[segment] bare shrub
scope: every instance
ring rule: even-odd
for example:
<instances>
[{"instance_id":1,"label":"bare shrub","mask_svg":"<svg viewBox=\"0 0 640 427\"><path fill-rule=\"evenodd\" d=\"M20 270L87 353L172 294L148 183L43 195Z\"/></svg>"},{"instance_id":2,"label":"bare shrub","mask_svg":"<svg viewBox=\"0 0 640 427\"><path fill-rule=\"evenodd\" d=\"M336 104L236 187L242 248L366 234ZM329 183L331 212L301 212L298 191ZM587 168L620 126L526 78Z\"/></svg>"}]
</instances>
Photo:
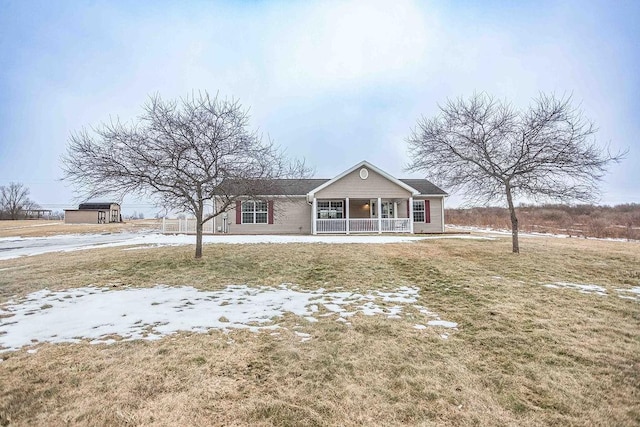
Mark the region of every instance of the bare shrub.
<instances>
[{"instance_id":1,"label":"bare shrub","mask_svg":"<svg viewBox=\"0 0 640 427\"><path fill-rule=\"evenodd\" d=\"M627 204L615 206L577 205L523 205L519 206L521 229L527 232L533 232L563 234L580 237L612 238L634 240L640 239L640 204ZM499 229L510 229L509 214L507 208L493 207L475 207L467 209L447 209L445 214L447 222L454 225L479 227Z\"/></svg>"}]
</instances>

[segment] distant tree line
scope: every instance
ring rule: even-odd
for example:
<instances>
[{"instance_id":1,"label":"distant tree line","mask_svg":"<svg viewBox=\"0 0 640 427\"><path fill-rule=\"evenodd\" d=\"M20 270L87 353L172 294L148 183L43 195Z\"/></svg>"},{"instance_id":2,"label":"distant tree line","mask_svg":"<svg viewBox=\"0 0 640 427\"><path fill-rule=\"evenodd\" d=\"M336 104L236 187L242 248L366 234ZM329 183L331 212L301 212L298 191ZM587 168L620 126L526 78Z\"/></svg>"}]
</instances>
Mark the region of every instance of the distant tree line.
<instances>
[{"instance_id":1,"label":"distant tree line","mask_svg":"<svg viewBox=\"0 0 640 427\"><path fill-rule=\"evenodd\" d=\"M632 203L613 206L599 206L590 204L568 205L555 204L535 205L521 204L518 209L521 217L521 230L525 232L532 232L564 234L574 237L618 238L634 240L640 240L640 204ZM496 229L510 229L511 225L509 209L499 207L475 207L464 209L445 209L445 215L447 224L464 226L485 227Z\"/></svg>"},{"instance_id":2,"label":"distant tree line","mask_svg":"<svg viewBox=\"0 0 640 427\"><path fill-rule=\"evenodd\" d=\"M141 219L145 219L145 216L143 212L137 213L139 212L135 211L131 214L122 216L126 219L131 220Z\"/></svg>"},{"instance_id":3,"label":"distant tree line","mask_svg":"<svg viewBox=\"0 0 640 427\"><path fill-rule=\"evenodd\" d=\"M30 210L40 209L40 206L28 197L30 192L29 188L20 183L11 182L6 186L0 186L0 219L14 220L27 218Z\"/></svg>"}]
</instances>

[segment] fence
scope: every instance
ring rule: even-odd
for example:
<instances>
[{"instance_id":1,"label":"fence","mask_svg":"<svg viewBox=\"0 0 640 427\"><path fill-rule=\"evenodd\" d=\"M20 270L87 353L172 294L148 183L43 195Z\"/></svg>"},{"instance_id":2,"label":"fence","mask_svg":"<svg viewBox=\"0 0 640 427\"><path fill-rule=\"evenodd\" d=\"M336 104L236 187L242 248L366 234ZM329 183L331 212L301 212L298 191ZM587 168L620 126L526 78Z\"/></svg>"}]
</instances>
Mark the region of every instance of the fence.
<instances>
[{"instance_id":1,"label":"fence","mask_svg":"<svg viewBox=\"0 0 640 427\"><path fill-rule=\"evenodd\" d=\"M162 225L162 232L166 234L196 234L196 218L172 219L163 218ZM209 220L203 224L203 234L213 234L214 230L213 224L213 220Z\"/></svg>"}]
</instances>

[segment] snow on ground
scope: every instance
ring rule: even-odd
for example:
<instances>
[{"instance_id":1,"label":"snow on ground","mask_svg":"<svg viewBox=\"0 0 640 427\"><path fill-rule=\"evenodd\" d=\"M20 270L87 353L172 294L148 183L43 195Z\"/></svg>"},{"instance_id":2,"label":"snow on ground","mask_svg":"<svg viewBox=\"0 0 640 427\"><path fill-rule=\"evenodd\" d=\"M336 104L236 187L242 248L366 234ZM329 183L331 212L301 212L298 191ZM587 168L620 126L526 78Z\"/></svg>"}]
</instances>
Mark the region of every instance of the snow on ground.
<instances>
[{"instance_id":1,"label":"snow on ground","mask_svg":"<svg viewBox=\"0 0 640 427\"><path fill-rule=\"evenodd\" d=\"M486 234L498 236L511 236L512 232L511 230L503 229L496 229L488 227L462 226L463 225L445 225L446 229L454 231L459 231L459 230ZM572 236L565 234L560 234L536 232L525 232L519 231L518 235L521 237L543 237L566 238L571 238ZM637 240L633 240L618 238L607 238L585 237L580 237L573 235L574 238L593 240L620 242L638 242Z\"/></svg>"},{"instance_id":2,"label":"snow on ground","mask_svg":"<svg viewBox=\"0 0 640 427\"><path fill-rule=\"evenodd\" d=\"M553 282L555 283L543 284L543 287L555 289L565 288L577 290L581 293L598 295L603 296L607 296L607 290L602 286L591 284L581 284L566 282ZM636 301L640 301L640 287L633 287L631 288L619 288L615 290L619 297L623 299L628 299Z\"/></svg>"},{"instance_id":3,"label":"snow on ground","mask_svg":"<svg viewBox=\"0 0 640 427\"><path fill-rule=\"evenodd\" d=\"M496 229L488 227L465 226L457 225L446 225L445 228L452 230L460 230L479 233L495 235L502 236L511 236L512 232L511 230L501 229ZM524 237L545 237L568 238L570 235L563 234L541 233L534 232L528 233L523 232L519 231L519 236Z\"/></svg>"},{"instance_id":4,"label":"snow on ground","mask_svg":"<svg viewBox=\"0 0 640 427\"><path fill-rule=\"evenodd\" d=\"M139 249L167 246L195 245L195 235L171 235L148 232L140 233L123 233L60 235L47 237L27 238L0 238L0 260L62 251L65 252L90 249L126 246L134 246ZM203 244L266 244L309 243L342 244L380 244L414 242L418 240L448 238L477 239L491 239L487 237L464 235L436 235L422 236L390 235L383 235L252 235L209 235L203 236Z\"/></svg>"},{"instance_id":5,"label":"snow on ground","mask_svg":"<svg viewBox=\"0 0 640 427\"><path fill-rule=\"evenodd\" d=\"M640 301L640 286L638 287L633 287L629 289L617 289L615 290L619 293L619 297L624 299L628 299L636 301Z\"/></svg>"},{"instance_id":6,"label":"snow on ground","mask_svg":"<svg viewBox=\"0 0 640 427\"><path fill-rule=\"evenodd\" d=\"M286 313L292 313L310 322L318 321L318 317L330 317L349 326L347 319L357 313L369 316L377 315L392 318L402 317L408 307L414 313L420 313L433 320L425 321L426 325L456 328L456 323L444 321L421 305L415 304L419 295L418 288L402 287L391 290L358 292L328 292L323 289L308 291L287 284L276 287L250 287L243 285L233 285L217 291L201 291L189 286L175 287L160 285L150 288L114 288L87 287L56 291L42 290L32 293L17 301L12 300L0 307L0 352L12 350L42 342L76 342L86 339L93 343L113 343L119 337L125 340L145 339L154 340L179 331L205 332L211 329L227 331L234 329L247 329L254 331L279 329L277 320ZM298 336L304 341L312 339L311 335L300 332Z\"/></svg>"},{"instance_id":7,"label":"snow on ground","mask_svg":"<svg viewBox=\"0 0 640 427\"><path fill-rule=\"evenodd\" d=\"M575 289L582 293L591 294L591 293L603 296L607 296L606 290L604 287L592 284L579 284L567 282L554 282L554 283L542 285L548 288L568 288Z\"/></svg>"}]
</instances>

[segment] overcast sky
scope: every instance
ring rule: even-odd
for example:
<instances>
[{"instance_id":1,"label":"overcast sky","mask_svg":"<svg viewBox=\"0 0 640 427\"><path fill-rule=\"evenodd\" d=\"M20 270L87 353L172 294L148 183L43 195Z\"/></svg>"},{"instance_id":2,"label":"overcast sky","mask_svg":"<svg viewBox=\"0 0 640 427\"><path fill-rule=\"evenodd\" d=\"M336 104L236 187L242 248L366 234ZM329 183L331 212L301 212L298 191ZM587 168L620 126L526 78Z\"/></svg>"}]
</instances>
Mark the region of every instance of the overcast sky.
<instances>
[{"instance_id":1,"label":"overcast sky","mask_svg":"<svg viewBox=\"0 0 640 427\"><path fill-rule=\"evenodd\" d=\"M15 180L30 186L32 199L45 207L60 209L75 205L73 190L61 182L60 155L64 152L70 132L118 116L124 120L136 117L149 94L157 92L166 98L179 97L200 89L237 99L251 111L252 123L295 157L304 158L320 178L330 178L364 159L397 177L420 177L403 171L409 160L405 139L420 116L431 117L446 99L484 91L523 107L540 92L568 94L599 127L598 140L614 149L629 148L629 155L622 164L613 166L603 185L602 204L640 202L640 29L640 1L507 2L497 1L236 1L14 1L0 0L0 186ZM145 208L143 201L129 200L124 213Z\"/></svg>"}]
</instances>

